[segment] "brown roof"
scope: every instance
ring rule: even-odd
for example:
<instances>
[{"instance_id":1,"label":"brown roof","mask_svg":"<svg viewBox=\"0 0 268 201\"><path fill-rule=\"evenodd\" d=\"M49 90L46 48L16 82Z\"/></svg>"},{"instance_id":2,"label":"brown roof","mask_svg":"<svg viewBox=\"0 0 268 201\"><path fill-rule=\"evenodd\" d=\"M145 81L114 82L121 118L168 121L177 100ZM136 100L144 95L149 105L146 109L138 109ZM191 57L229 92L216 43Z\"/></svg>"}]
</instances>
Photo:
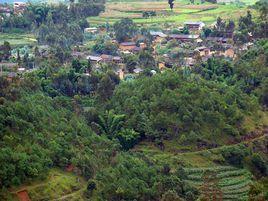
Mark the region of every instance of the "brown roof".
<instances>
[{"instance_id":1,"label":"brown roof","mask_svg":"<svg viewBox=\"0 0 268 201\"><path fill-rule=\"evenodd\" d=\"M119 44L122 46L132 46L137 44L134 42L123 42Z\"/></svg>"}]
</instances>

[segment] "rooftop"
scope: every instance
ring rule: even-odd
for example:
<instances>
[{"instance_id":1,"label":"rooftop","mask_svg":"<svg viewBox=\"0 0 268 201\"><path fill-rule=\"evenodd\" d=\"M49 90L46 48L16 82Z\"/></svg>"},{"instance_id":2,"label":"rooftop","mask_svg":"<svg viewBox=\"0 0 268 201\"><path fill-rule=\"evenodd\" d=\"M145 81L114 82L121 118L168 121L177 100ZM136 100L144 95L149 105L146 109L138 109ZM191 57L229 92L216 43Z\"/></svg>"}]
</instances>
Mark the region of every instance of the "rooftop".
<instances>
[{"instance_id":1,"label":"rooftop","mask_svg":"<svg viewBox=\"0 0 268 201\"><path fill-rule=\"evenodd\" d=\"M167 35L160 31L150 31L150 35L155 36L163 37L167 37Z\"/></svg>"},{"instance_id":2,"label":"rooftop","mask_svg":"<svg viewBox=\"0 0 268 201\"><path fill-rule=\"evenodd\" d=\"M96 56L90 55L86 57L88 58L86 59L90 59L92 61L97 61L97 62L102 60L103 59L99 56Z\"/></svg>"},{"instance_id":3,"label":"rooftop","mask_svg":"<svg viewBox=\"0 0 268 201\"><path fill-rule=\"evenodd\" d=\"M201 25L199 26L203 25L202 26L206 25L202 22L201 21L197 22L190 21L188 22L183 23L186 25Z\"/></svg>"},{"instance_id":4,"label":"rooftop","mask_svg":"<svg viewBox=\"0 0 268 201\"><path fill-rule=\"evenodd\" d=\"M119 44L122 46L132 46L137 44L134 42L123 42Z\"/></svg>"},{"instance_id":5,"label":"rooftop","mask_svg":"<svg viewBox=\"0 0 268 201\"><path fill-rule=\"evenodd\" d=\"M170 38L179 39L195 39L199 38L199 35L193 35L179 34L173 34L169 35Z\"/></svg>"}]
</instances>

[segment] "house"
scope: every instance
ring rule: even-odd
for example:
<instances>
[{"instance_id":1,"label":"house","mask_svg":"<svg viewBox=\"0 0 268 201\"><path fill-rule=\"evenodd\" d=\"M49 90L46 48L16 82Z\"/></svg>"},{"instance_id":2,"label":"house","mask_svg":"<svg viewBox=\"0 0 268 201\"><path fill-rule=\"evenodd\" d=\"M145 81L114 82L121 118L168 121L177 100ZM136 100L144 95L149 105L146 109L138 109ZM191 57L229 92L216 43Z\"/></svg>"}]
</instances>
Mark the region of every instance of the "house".
<instances>
[{"instance_id":1,"label":"house","mask_svg":"<svg viewBox=\"0 0 268 201\"><path fill-rule=\"evenodd\" d=\"M186 27L190 30L202 30L202 28L206 25L202 22L185 22L184 25Z\"/></svg>"},{"instance_id":2,"label":"house","mask_svg":"<svg viewBox=\"0 0 268 201\"><path fill-rule=\"evenodd\" d=\"M113 62L118 64L122 63L122 58L118 56L114 56L112 60Z\"/></svg>"},{"instance_id":3,"label":"house","mask_svg":"<svg viewBox=\"0 0 268 201\"><path fill-rule=\"evenodd\" d=\"M161 40L167 37L167 35L160 31L150 31L150 34L153 38L155 43L156 42L157 43L161 42Z\"/></svg>"},{"instance_id":4,"label":"house","mask_svg":"<svg viewBox=\"0 0 268 201\"><path fill-rule=\"evenodd\" d=\"M121 57L117 56L107 55L108 54L103 54L100 56L102 60L101 61L108 63L112 62L117 63L121 63L122 61Z\"/></svg>"},{"instance_id":5,"label":"house","mask_svg":"<svg viewBox=\"0 0 268 201\"><path fill-rule=\"evenodd\" d=\"M195 41L199 38L199 35L195 35L179 34L172 34L168 36L168 39L173 39L183 42L188 42L196 40Z\"/></svg>"},{"instance_id":6,"label":"house","mask_svg":"<svg viewBox=\"0 0 268 201\"><path fill-rule=\"evenodd\" d=\"M101 62L108 63L115 62L113 63L121 64L122 62L122 58L118 56L109 55L105 54L103 54L99 56L90 55L86 58L92 62L92 64L97 64Z\"/></svg>"},{"instance_id":7,"label":"house","mask_svg":"<svg viewBox=\"0 0 268 201\"><path fill-rule=\"evenodd\" d=\"M121 51L122 52L127 54L131 52L138 52L144 49L145 47L146 49L146 44L142 42L143 43L139 43L139 46L136 46L136 43L132 42L122 42L124 43L120 43L119 48Z\"/></svg>"},{"instance_id":8,"label":"house","mask_svg":"<svg viewBox=\"0 0 268 201\"><path fill-rule=\"evenodd\" d=\"M145 49L147 47L146 43L141 42L140 44L139 42L139 46L141 49Z\"/></svg>"},{"instance_id":9,"label":"house","mask_svg":"<svg viewBox=\"0 0 268 201\"><path fill-rule=\"evenodd\" d=\"M195 51L198 52L201 57L210 55L210 48L204 47L206 46L202 46L197 48L196 47Z\"/></svg>"},{"instance_id":10,"label":"house","mask_svg":"<svg viewBox=\"0 0 268 201\"><path fill-rule=\"evenodd\" d=\"M85 54L83 52L79 52L75 51L71 53L71 56L74 58L80 58L80 59L85 57Z\"/></svg>"},{"instance_id":11,"label":"house","mask_svg":"<svg viewBox=\"0 0 268 201\"><path fill-rule=\"evenodd\" d=\"M88 60L94 65L95 65L99 64L102 60L103 59L99 56L97 56L89 55L88 57L87 55L87 60Z\"/></svg>"},{"instance_id":12,"label":"house","mask_svg":"<svg viewBox=\"0 0 268 201\"><path fill-rule=\"evenodd\" d=\"M137 47L135 42L124 42L119 44L119 49L122 51L131 51L135 48Z\"/></svg>"},{"instance_id":13,"label":"house","mask_svg":"<svg viewBox=\"0 0 268 201\"><path fill-rule=\"evenodd\" d=\"M26 69L24 68L19 68L17 69L18 73L22 73L26 71Z\"/></svg>"},{"instance_id":14,"label":"house","mask_svg":"<svg viewBox=\"0 0 268 201\"><path fill-rule=\"evenodd\" d=\"M11 13L11 9L7 7L1 6L0 7L0 14L2 14L8 17L9 17Z\"/></svg>"},{"instance_id":15,"label":"house","mask_svg":"<svg viewBox=\"0 0 268 201\"><path fill-rule=\"evenodd\" d=\"M132 52L136 52L137 53L141 51L143 49L141 47L137 47L137 46L133 48L132 51Z\"/></svg>"},{"instance_id":16,"label":"house","mask_svg":"<svg viewBox=\"0 0 268 201\"><path fill-rule=\"evenodd\" d=\"M163 38L167 37L167 35L160 31L150 31L150 35L154 37L154 38L158 37Z\"/></svg>"},{"instance_id":17,"label":"house","mask_svg":"<svg viewBox=\"0 0 268 201\"><path fill-rule=\"evenodd\" d=\"M247 50L254 45L252 42L250 42L243 44L242 47L241 47L238 49L244 51Z\"/></svg>"},{"instance_id":18,"label":"house","mask_svg":"<svg viewBox=\"0 0 268 201\"><path fill-rule=\"evenodd\" d=\"M13 72L11 72L7 74L7 80L11 82L12 81L17 77L17 73Z\"/></svg>"},{"instance_id":19,"label":"house","mask_svg":"<svg viewBox=\"0 0 268 201\"><path fill-rule=\"evenodd\" d=\"M14 10L14 13L17 14L22 14L25 10L27 6L28 5L24 2L14 2L14 7L13 5Z\"/></svg>"},{"instance_id":20,"label":"house","mask_svg":"<svg viewBox=\"0 0 268 201\"><path fill-rule=\"evenodd\" d=\"M166 67L164 62L159 62L158 65L159 70L164 70L165 68Z\"/></svg>"},{"instance_id":21,"label":"house","mask_svg":"<svg viewBox=\"0 0 268 201\"><path fill-rule=\"evenodd\" d=\"M139 73L143 72L143 69L139 68L136 68L132 71L136 74L140 74Z\"/></svg>"},{"instance_id":22,"label":"house","mask_svg":"<svg viewBox=\"0 0 268 201\"><path fill-rule=\"evenodd\" d=\"M219 54L227 58L234 58L235 56L235 52L232 46L229 46L225 48L226 49Z\"/></svg>"},{"instance_id":23,"label":"house","mask_svg":"<svg viewBox=\"0 0 268 201\"><path fill-rule=\"evenodd\" d=\"M123 69L119 69L117 72L118 77L119 75L120 80L123 80L125 76L125 73Z\"/></svg>"},{"instance_id":24,"label":"house","mask_svg":"<svg viewBox=\"0 0 268 201\"><path fill-rule=\"evenodd\" d=\"M94 34L98 32L98 28L94 27L90 27L92 28L85 28L84 31L86 33L90 33Z\"/></svg>"},{"instance_id":25,"label":"house","mask_svg":"<svg viewBox=\"0 0 268 201\"><path fill-rule=\"evenodd\" d=\"M190 67L195 65L196 61L196 60L191 57L186 57L185 59L184 57L185 66Z\"/></svg>"},{"instance_id":26,"label":"house","mask_svg":"<svg viewBox=\"0 0 268 201\"><path fill-rule=\"evenodd\" d=\"M208 37L207 36L206 41L215 42L222 44L229 42L228 41L228 39L223 37Z\"/></svg>"}]
</instances>

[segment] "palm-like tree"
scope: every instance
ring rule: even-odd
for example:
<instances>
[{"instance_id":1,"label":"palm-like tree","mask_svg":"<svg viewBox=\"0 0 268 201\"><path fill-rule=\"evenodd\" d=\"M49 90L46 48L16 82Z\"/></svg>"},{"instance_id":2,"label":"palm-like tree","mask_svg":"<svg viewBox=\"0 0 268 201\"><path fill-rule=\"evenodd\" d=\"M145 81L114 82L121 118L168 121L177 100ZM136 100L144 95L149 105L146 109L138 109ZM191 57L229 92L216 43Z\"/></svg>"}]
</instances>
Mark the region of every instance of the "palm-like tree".
<instances>
[{"instance_id":1,"label":"palm-like tree","mask_svg":"<svg viewBox=\"0 0 268 201\"><path fill-rule=\"evenodd\" d=\"M112 139L121 129L123 124L123 121L125 117L125 115L121 115L115 114L113 110L109 110L111 111L107 111L104 115L99 115L99 120L96 124L96 122L93 122L93 126L94 124L98 129L101 134L105 134L108 138Z\"/></svg>"}]
</instances>

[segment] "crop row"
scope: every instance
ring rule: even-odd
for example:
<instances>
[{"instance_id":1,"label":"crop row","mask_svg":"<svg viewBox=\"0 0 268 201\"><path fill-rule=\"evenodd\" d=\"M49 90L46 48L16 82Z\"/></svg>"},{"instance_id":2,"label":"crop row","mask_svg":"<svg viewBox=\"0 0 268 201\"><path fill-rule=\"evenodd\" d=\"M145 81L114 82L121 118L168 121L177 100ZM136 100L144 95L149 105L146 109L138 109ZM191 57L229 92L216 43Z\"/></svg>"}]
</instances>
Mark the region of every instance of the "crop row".
<instances>
[{"instance_id":1,"label":"crop row","mask_svg":"<svg viewBox=\"0 0 268 201\"><path fill-rule=\"evenodd\" d=\"M217 166L219 167L207 168L186 168L185 170L187 174L203 173L207 171L211 171L220 172L229 171L236 170L238 169L231 166Z\"/></svg>"},{"instance_id":2,"label":"crop row","mask_svg":"<svg viewBox=\"0 0 268 201\"><path fill-rule=\"evenodd\" d=\"M243 170L235 170L223 172L221 173L216 175L217 180L218 179L221 179L231 177L243 176L243 175L247 174L247 171L242 169ZM203 174L190 174L189 176L188 174L188 179L191 180L196 180L198 181L203 180Z\"/></svg>"},{"instance_id":3,"label":"crop row","mask_svg":"<svg viewBox=\"0 0 268 201\"><path fill-rule=\"evenodd\" d=\"M241 184L251 181L250 176L246 175L243 175L243 177L239 177L227 178L222 179L219 183L220 186L223 187L232 186Z\"/></svg>"},{"instance_id":4,"label":"crop row","mask_svg":"<svg viewBox=\"0 0 268 201\"><path fill-rule=\"evenodd\" d=\"M225 195L223 196L224 200L228 199L232 199L237 201L244 200L242 201L247 200L248 200L248 196L247 193L243 193L245 194L235 195Z\"/></svg>"},{"instance_id":5,"label":"crop row","mask_svg":"<svg viewBox=\"0 0 268 201\"><path fill-rule=\"evenodd\" d=\"M252 181L248 180L244 182L236 185L227 186L221 187L223 186L219 186L225 191L234 190L236 189L240 189L246 187L248 187L251 182Z\"/></svg>"}]
</instances>

